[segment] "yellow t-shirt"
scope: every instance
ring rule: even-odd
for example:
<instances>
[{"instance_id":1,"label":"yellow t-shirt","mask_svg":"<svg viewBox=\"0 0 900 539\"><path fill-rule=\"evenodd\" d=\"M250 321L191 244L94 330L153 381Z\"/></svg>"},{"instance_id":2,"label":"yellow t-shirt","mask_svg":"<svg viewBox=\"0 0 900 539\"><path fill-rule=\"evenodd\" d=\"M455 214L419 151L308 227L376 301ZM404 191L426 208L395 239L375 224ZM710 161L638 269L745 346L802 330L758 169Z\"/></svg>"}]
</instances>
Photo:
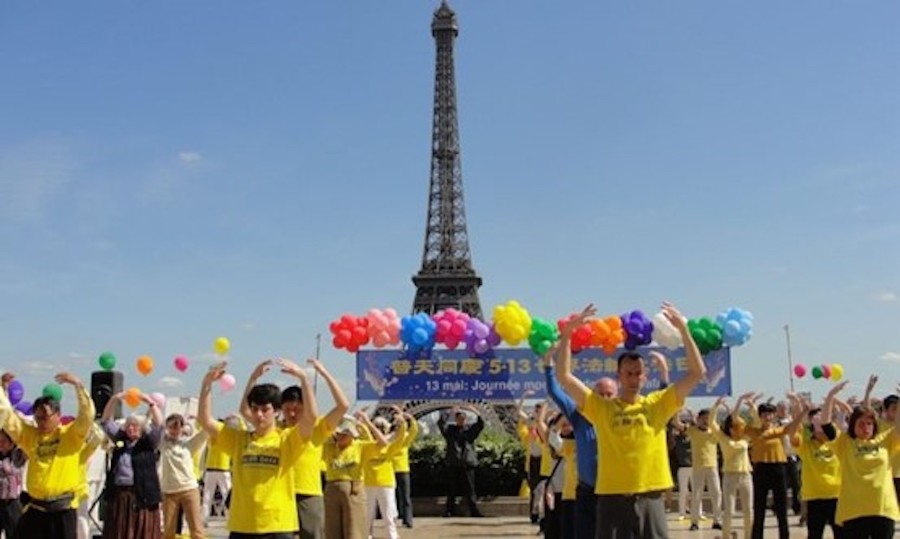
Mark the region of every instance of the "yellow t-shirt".
<instances>
[{"instance_id":1,"label":"yellow t-shirt","mask_svg":"<svg viewBox=\"0 0 900 539\"><path fill-rule=\"evenodd\" d=\"M91 428L94 412L94 406L86 390L82 388L76 391L79 414L75 421L46 434L40 434L36 427L26 424L13 413L8 415L5 428L28 458L26 481L26 489L33 498L45 500L70 493L75 495L71 507L77 508L85 480L85 471L82 452L88 434ZM4 392L0 391L4 395L1 404L9 405Z\"/></svg>"},{"instance_id":2,"label":"yellow t-shirt","mask_svg":"<svg viewBox=\"0 0 900 539\"><path fill-rule=\"evenodd\" d=\"M801 460L801 495L804 500L819 500L834 499L839 496L841 475L840 462L834 452L834 441L821 441L814 439L809 427L803 427L801 431L791 440Z\"/></svg>"},{"instance_id":3,"label":"yellow t-shirt","mask_svg":"<svg viewBox=\"0 0 900 539\"><path fill-rule=\"evenodd\" d=\"M561 450L561 455L564 460L564 478L562 496L562 500L575 500L578 481L578 476L576 458L576 445L574 439L563 438Z\"/></svg>"},{"instance_id":4,"label":"yellow t-shirt","mask_svg":"<svg viewBox=\"0 0 900 539\"><path fill-rule=\"evenodd\" d=\"M228 518L228 529L232 532L252 534L281 533L291 533L299 529L294 496L294 471L302 441L295 428L275 429L261 437L253 432L223 426L210 441L231 458L232 502Z\"/></svg>"},{"instance_id":5,"label":"yellow t-shirt","mask_svg":"<svg viewBox=\"0 0 900 539\"><path fill-rule=\"evenodd\" d=\"M692 425L687 430L687 436L691 444L692 458L692 468L718 468L718 463L716 438L710 429L704 430Z\"/></svg>"},{"instance_id":6,"label":"yellow t-shirt","mask_svg":"<svg viewBox=\"0 0 900 539\"><path fill-rule=\"evenodd\" d=\"M316 419L310 439L303 442L300 449L300 454L295 467L295 480L294 489L295 493L307 496L323 496L321 477L321 466L323 450L323 445L334 429L323 416Z\"/></svg>"},{"instance_id":7,"label":"yellow t-shirt","mask_svg":"<svg viewBox=\"0 0 900 539\"><path fill-rule=\"evenodd\" d=\"M787 462L787 458L784 448L784 443L783 439L784 435L785 427L775 425L764 430L760 427L752 426L747 427L746 431L750 439L750 455L752 463L783 463Z\"/></svg>"},{"instance_id":8,"label":"yellow t-shirt","mask_svg":"<svg viewBox=\"0 0 900 539\"><path fill-rule=\"evenodd\" d=\"M898 441L894 448L890 453L890 459L892 470L892 474L894 478L900 478L900 441ZM893 423L883 420L879 420L878 425L878 432L893 428Z\"/></svg>"},{"instance_id":9,"label":"yellow t-shirt","mask_svg":"<svg viewBox=\"0 0 900 539\"><path fill-rule=\"evenodd\" d=\"M90 491L88 483L88 471L90 460L93 455L100 445L106 435L98 425L94 424L89 431L80 453L81 471L81 482L77 496L79 500L83 501L88 498Z\"/></svg>"},{"instance_id":10,"label":"yellow t-shirt","mask_svg":"<svg viewBox=\"0 0 900 539\"><path fill-rule=\"evenodd\" d=\"M840 462L841 479L835 519L838 524L860 517L879 516L900 521L900 510L898 506L889 463L889 451L895 444L891 428L880 432L873 438L865 441L852 438L845 433L839 433L834 443L834 450Z\"/></svg>"},{"instance_id":11,"label":"yellow t-shirt","mask_svg":"<svg viewBox=\"0 0 900 539\"><path fill-rule=\"evenodd\" d=\"M206 465L205 467L207 471L229 471L231 468L231 458L228 453L228 452L222 449L219 443L210 439L207 444ZM219 423L221 427L225 423Z\"/></svg>"},{"instance_id":12,"label":"yellow t-shirt","mask_svg":"<svg viewBox=\"0 0 900 539\"><path fill-rule=\"evenodd\" d=\"M406 428L404 423L400 428L393 441L384 446L374 445L367 448L363 454L364 482L367 487L396 487L396 481L392 462L397 453L402 449L406 434Z\"/></svg>"},{"instance_id":13,"label":"yellow t-shirt","mask_svg":"<svg viewBox=\"0 0 900 539\"><path fill-rule=\"evenodd\" d=\"M548 477L551 475L554 465L554 461L548 440L541 440L540 473L540 477Z\"/></svg>"},{"instance_id":14,"label":"yellow t-shirt","mask_svg":"<svg viewBox=\"0 0 900 539\"><path fill-rule=\"evenodd\" d=\"M330 437L324 444L323 458L326 465L326 481L361 481L363 477L363 461L366 454L371 454L372 449L377 444L372 441L354 439L347 447L342 450L336 445L334 437Z\"/></svg>"},{"instance_id":15,"label":"yellow t-shirt","mask_svg":"<svg viewBox=\"0 0 900 539\"><path fill-rule=\"evenodd\" d=\"M661 391L656 391L641 397L633 404L628 404L619 398L605 399L592 391L586 401L582 413L595 427L597 439L598 454L603 456L598 463L598 473L595 490L595 494L636 494L668 489L673 486L669 465L666 438L666 426L668 421L684 404L675 391L675 385Z\"/></svg>"},{"instance_id":16,"label":"yellow t-shirt","mask_svg":"<svg viewBox=\"0 0 900 539\"><path fill-rule=\"evenodd\" d=\"M392 463L395 473L410 473L409 456L409 449L417 437L418 433L418 422L416 419L412 419L409 423L409 429L406 434L405 441L403 445L394 457Z\"/></svg>"},{"instance_id":17,"label":"yellow t-shirt","mask_svg":"<svg viewBox=\"0 0 900 539\"><path fill-rule=\"evenodd\" d=\"M728 436L721 430L716 422L711 420L710 423L710 430L715 437L721 449L723 458L723 467L722 471L725 473L751 473L752 468L750 463L749 454L749 442L745 439L740 439L736 440Z\"/></svg>"}]
</instances>

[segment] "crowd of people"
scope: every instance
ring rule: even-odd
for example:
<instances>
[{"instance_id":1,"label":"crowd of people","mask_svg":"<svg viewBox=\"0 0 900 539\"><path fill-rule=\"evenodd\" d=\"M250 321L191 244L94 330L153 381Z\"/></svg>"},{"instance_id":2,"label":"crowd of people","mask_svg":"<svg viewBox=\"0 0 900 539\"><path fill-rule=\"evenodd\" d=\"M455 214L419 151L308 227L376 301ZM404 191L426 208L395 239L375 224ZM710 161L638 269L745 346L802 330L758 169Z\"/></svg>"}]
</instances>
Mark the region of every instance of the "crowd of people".
<instances>
[{"instance_id":1,"label":"crowd of people","mask_svg":"<svg viewBox=\"0 0 900 539\"><path fill-rule=\"evenodd\" d=\"M350 404L335 379L318 359L307 361L328 386L335 405L321 415L307 370L287 359L262 361L249 376L237 415L218 420L212 412L212 386L227 372L225 362L212 366L202 379L196 418L173 413L165 417L153 397L141 396L147 414L116 420L116 411L126 394L112 395L95 423L95 404L81 380L69 373L57 374L56 382L74 387L78 410L74 420L62 422L58 400L50 396L36 399L30 419L13 410L4 390L0 396L0 528L8 539L40 537L70 539L87 537L88 506L102 492L105 507L102 529L104 539L172 539L185 527L192 538L207 537L206 523L217 501L231 538L363 539L372 536L376 515L381 513L389 539L399 538L398 525L413 527L408 449L418 434L418 422L398 406L371 417L366 407L348 415ZM788 485L811 538L820 538L828 525L837 539L891 538L900 515L900 419L897 394L872 399L877 377L871 377L862 400L838 398L848 382L836 383L820 406L791 393L783 404L756 393L742 394L729 409L723 397L711 408L692 413L684 408L685 399L706 374L704 364L684 318L673 305L663 304L663 312L684 340L687 371L670 384L665 357L626 351L617 358L617 379L603 378L590 386L572 374L571 333L596 313L590 305L564 325L558 344L543 357L549 399L527 414L520 401L519 436L525 447L532 520L549 539L639 539L668 537L667 501L678 482L678 514L698 530L703 521L703 494L709 492L711 526L731 538L739 499L745 538L761 539L770 493L781 539L788 538ZM446 442L447 489L445 516L455 516L457 496L464 500L469 516L481 517L475 491L476 441L485 424L474 406L464 405L441 415L437 425ZM296 381L286 389L260 380L273 370ZM651 362L662 374L659 390L644 391ZM88 479L99 454L105 470L103 485ZM8 373L2 377L4 388L13 377Z\"/></svg>"},{"instance_id":2,"label":"crowd of people","mask_svg":"<svg viewBox=\"0 0 900 539\"><path fill-rule=\"evenodd\" d=\"M692 412L684 407L685 398L705 375L704 363L683 317L672 305L664 304L663 312L683 338L688 372L670 385L665 358L650 351L648 358L661 373L661 389L644 392L649 365L640 354L625 351L618 357L617 380L602 378L591 387L573 375L570 344L573 331L596 313L591 305L564 325L558 345L543 358L550 402L538 403L529 414L519 402L519 435L526 452L526 468L531 496L531 519L547 538L643 539L668 537L667 504L677 483L679 519L690 519L689 530L698 530L704 519L704 494L708 494L712 529L721 530L724 538L738 537L733 524L739 499L744 539L762 539L770 494L780 539L789 538L787 488L792 489L792 506L810 538L821 538L827 525L836 539L891 539L900 514L900 419L897 393L872 399L878 376L871 376L863 398L838 399L848 381L835 384L820 405L789 392L779 404L759 393L744 393L729 409L723 396L711 408Z\"/></svg>"}]
</instances>

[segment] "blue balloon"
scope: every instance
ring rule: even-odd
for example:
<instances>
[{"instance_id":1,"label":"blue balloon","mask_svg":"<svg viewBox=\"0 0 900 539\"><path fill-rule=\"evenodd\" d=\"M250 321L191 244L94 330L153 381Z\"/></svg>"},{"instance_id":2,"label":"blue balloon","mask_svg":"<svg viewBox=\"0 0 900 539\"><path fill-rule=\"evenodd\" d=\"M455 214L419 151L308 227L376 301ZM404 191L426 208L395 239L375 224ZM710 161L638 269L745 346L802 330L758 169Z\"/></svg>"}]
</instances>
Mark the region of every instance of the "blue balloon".
<instances>
[{"instance_id":1,"label":"blue balloon","mask_svg":"<svg viewBox=\"0 0 900 539\"><path fill-rule=\"evenodd\" d=\"M20 402L24 396L24 388L19 380L12 380L7 388L7 392L10 403L14 406Z\"/></svg>"},{"instance_id":2,"label":"blue balloon","mask_svg":"<svg viewBox=\"0 0 900 539\"><path fill-rule=\"evenodd\" d=\"M24 415L29 416L33 415L33 404L29 401L21 401L15 406L15 410L18 411Z\"/></svg>"}]
</instances>

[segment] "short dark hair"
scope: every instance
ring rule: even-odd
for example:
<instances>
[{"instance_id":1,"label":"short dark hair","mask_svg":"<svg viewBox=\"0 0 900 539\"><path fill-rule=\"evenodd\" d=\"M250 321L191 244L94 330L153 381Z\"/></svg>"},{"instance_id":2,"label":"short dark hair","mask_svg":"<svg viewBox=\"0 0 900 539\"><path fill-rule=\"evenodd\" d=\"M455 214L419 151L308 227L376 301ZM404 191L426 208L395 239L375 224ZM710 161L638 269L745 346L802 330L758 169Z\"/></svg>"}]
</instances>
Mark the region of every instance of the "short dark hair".
<instances>
[{"instance_id":1,"label":"short dark hair","mask_svg":"<svg viewBox=\"0 0 900 539\"><path fill-rule=\"evenodd\" d=\"M758 414L769 413L775 413L777 410L776 406L770 403L766 402L758 405Z\"/></svg>"},{"instance_id":2,"label":"short dark hair","mask_svg":"<svg viewBox=\"0 0 900 539\"><path fill-rule=\"evenodd\" d=\"M872 420L874 425L873 436L878 434L878 421L874 412L870 409L859 407L854 409L848 421L847 434L852 438L856 439L855 430L856 423L861 419L867 417Z\"/></svg>"},{"instance_id":3,"label":"short dark hair","mask_svg":"<svg viewBox=\"0 0 900 539\"><path fill-rule=\"evenodd\" d=\"M698 412L698 417L709 416L710 412L710 410L708 409L703 409Z\"/></svg>"},{"instance_id":4,"label":"short dark hair","mask_svg":"<svg viewBox=\"0 0 900 539\"><path fill-rule=\"evenodd\" d=\"M624 361L642 361L643 357L639 353L631 351L627 351L620 354L617 359L617 370L620 370Z\"/></svg>"},{"instance_id":5,"label":"short dark hair","mask_svg":"<svg viewBox=\"0 0 900 539\"><path fill-rule=\"evenodd\" d=\"M733 426L734 423L732 414L728 414L724 420L720 430L727 436L731 438Z\"/></svg>"},{"instance_id":6,"label":"short dark hair","mask_svg":"<svg viewBox=\"0 0 900 539\"><path fill-rule=\"evenodd\" d=\"M180 426L184 426L185 422L184 418L181 414L173 413L166 418L165 423L167 424L171 422L176 422Z\"/></svg>"},{"instance_id":7,"label":"short dark hair","mask_svg":"<svg viewBox=\"0 0 900 539\"><path fill-rule=\"evenodd\" d=\"M891 406L897 404L900 400L900 396L895 394L891 394L884 398L883 403L883 409L886 410Z\"/></svg>"},{"instance_id":8,"label":"short dark hair","mask_svg":"<svg viewBox=\"0 0 900 539\"><path fill-rule=\"evenodd\" d=\"M48 408L51 413L55 414L60 412L60 406L58 401L51 397L47 396L43 396L36 399L33 403L33 410L41 408Z\"/></svg>"},{"instance_id":9,"label":"short dark hair","mask_svg":"<svg viewBox=\"0 0 900 539\"><path fill-rule=\"evenodd\" d=\"M820 407L816 407L811 409L810 409L807 416L810 420L817 414L822 411Z\"/></svg>"},{"instance_id":10,"label":"short dark hair","mask_svg":"<svg viewBox=\"0 0 900 539\"><path fill-rule=\"evenodd\" d=\"M269 383L255 385L248 393L247 398L248 405L262 405L271 404L275 410L280 409L281 405L281 391L277 385Z\"/></svg>"},{"instance_id":11,"label":"short dark hair","mask_svg":"<svg viewBox=\"0 0 900 539\"><path fill-rule=\"evenodd\" d=\"M281 396L281 403L296 402L303 403L303 396L301 388L298 386L294 385L288 387L282 391Z\"/></svg>"}]
</instances>

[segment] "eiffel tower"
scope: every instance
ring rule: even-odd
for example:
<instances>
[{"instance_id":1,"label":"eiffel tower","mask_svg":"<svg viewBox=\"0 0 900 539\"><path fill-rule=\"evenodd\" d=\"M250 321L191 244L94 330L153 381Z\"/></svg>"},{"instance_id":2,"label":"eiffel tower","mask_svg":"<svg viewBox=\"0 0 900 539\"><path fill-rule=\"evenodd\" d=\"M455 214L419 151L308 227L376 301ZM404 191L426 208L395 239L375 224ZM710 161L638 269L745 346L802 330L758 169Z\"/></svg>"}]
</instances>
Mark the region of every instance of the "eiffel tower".
<instances>
[{"instance_id":1,"label":"eiffel tower","mask_svg":"<svg viewBox=\"0 0 900 539\"><path fill-rule=\"evenodd\" d=\"M483 282L473 268L468 239L463 192L453 49L459 29L455 13L444 0L434 14L431 27L436 46L436 59L429 199L422 267L412 279L416 289L412 311L432 314L449 306L481 319L482 312L477 290Z\"/></svg>"}]
</instances>

